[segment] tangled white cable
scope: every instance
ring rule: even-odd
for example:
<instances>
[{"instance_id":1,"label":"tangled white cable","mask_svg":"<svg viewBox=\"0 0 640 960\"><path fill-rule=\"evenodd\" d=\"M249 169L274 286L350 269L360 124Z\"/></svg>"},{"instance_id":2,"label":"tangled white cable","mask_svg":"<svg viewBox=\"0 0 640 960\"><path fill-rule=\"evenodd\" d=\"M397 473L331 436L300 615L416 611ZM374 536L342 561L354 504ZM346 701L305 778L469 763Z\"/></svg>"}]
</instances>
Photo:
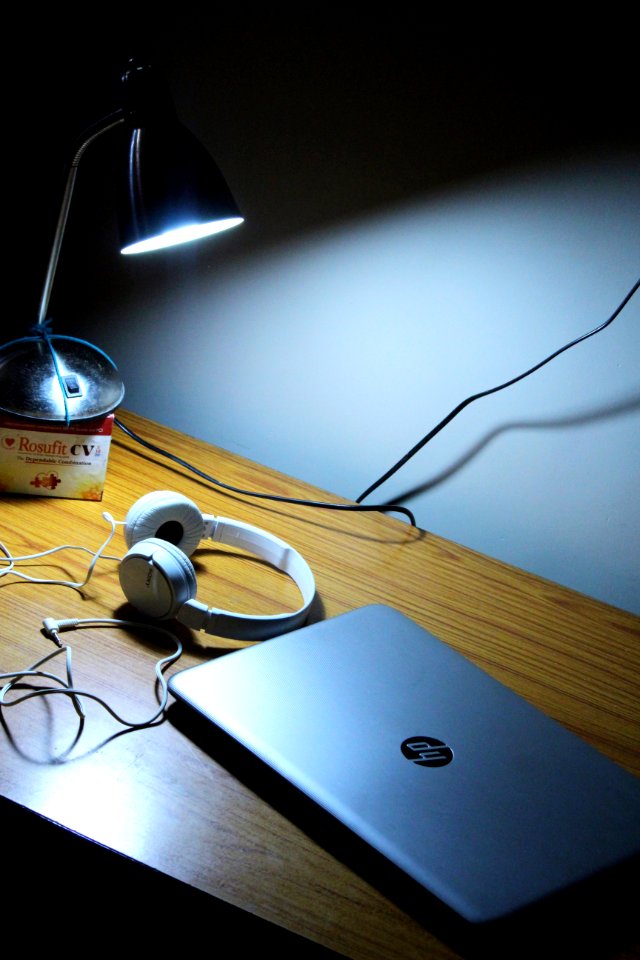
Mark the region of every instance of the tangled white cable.
<instances>
[{"instance_id":1,"label":"tangled white cable","mask_svg":"<svg viewBox=\"0 0 640 960\"><path fill-rule=\"evenodd\" d=\"M100 558L119 561L120 557L106 555L105 552L115 534L117 525L122 524L122 521L117 521L107 512L103 512L102 517L110 524L111 528L108 537L96 552L85 546L67 544L52 548L35 554L20 556L13 556L5 545L0 541L0 550L4 556L0 556L0 564L7 564L5 568L0 568L0 578L11 574L31 583L67 586L79 590L87 584L93 573L96 563ZM82 581L68 581L64 580L36 578L16 569L16 564L24 562L32 562L64 550L76 550L88 553L92 556L85 577Z\"/></svg>"},{"instance_id":2,"label":"tangled white cable","mask_svg":"<svg viewBox=\"0 0 640 960\"><path fill-rule=\"evenodd\" d=\"M59 647L54 652L46 655L25 669L0 674L0 680L9 680L0 690L0 708L17 705L31 698L61 694L70 698L80 719L84 720L86 715L82 703L82 697L96 701L119 723L130 729L140 729L154 724L164 712L168 699L168 688L164 673L168 666L178 660L182 653L182 644L172 632L157 625L117 619L72 619L56 621L50 617L43 621L44 633ZM151 630L170 638L175 645L175 651L155 664L156 683L161 692L157 711L145 721L130 721L123 718L105 701L93 693L76 688L73 680L71 647L62 643L59 637L59 632L86 627L122 627ZM64 653L66 662L66 680L40 668L54 658ZM33 683L37 681L48 681L58 686L36 687L12 699L6 698L18 684L23 685L25 681Z\"/></svg>"}]
</instances>

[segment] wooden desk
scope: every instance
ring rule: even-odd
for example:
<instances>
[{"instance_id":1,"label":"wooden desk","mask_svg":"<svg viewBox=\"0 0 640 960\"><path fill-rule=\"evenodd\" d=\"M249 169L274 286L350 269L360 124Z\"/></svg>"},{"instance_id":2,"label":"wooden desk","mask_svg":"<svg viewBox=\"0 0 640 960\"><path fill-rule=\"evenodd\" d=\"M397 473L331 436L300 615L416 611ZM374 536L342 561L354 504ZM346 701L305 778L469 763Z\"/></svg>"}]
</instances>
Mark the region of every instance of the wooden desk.
<instances>
[{"instance_id":1,"label":"wooden desk","mask_svg":"<svg viewBox=\"0 0 640 960\"><path fill-rule=\"evenodd\" d=\"M2 539L14 554L31 553L69 541L98 547L108 533L102 510L121 520L138 496L155 489L173 489L193 498L204 511L234 517L264 527L295 545L306 556L316 575L320 602L313 617L329 617L370 602L385 602L400 609L628 769L640 774L640 619L381 515L338 513L248 499L223 493L132 442L115 429L103 503L5 496L2 500ZM73 831L254 915L350 957L454 957L453 951L236 779L171 722L110 739L120 728L96 705L90 705L85 732L66 758L77 729L77 719L66 697L34 701L3 712L5 728L0 734L0 790L4 797ZM115 562L103 560L83 594L62 586L37 586L0 578L1 647L0 672L22 667L53 649L40 633L43 618L130 616L120 591ZM74 649L77 684L106 696L128 717L142 719L153 711L153 667L158 649L148 636L93 629L63 635ZM199 578L199 599L218 606L250 612L276 612L299 601L288 579L254 562L204 546L195 556ZM228 483L264 492L327 499L322 492L125 412L121 418L134 429ZM181 631L188 644L179 669L238 644ZM80 578L88 560L81 554L63 554L31 571L37 575ZM114 554L126 552L121 533L111 544Z\"/></svg>"}]
</instances>

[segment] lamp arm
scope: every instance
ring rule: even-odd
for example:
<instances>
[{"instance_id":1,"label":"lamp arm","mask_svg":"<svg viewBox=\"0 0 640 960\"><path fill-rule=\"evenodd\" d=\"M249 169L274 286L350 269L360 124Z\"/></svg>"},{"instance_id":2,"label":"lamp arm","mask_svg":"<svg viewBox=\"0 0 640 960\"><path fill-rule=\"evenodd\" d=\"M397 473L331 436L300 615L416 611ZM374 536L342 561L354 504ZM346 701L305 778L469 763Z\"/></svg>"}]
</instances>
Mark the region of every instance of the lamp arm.
<instances>
[{"instance_id":1,"label":"lamp arm","mask_svg":"<svg viewBox=\"0 0 640 960\"><path fill-rule=\"evenodd\" d=\"M124 122L125 114L123 110L117 110L86 130L71 160L60 211L41 298L38 316L37 328L42 327L46 321L50 298L72 198L73 194L78 167L81 159L89 145L102 134Z\"/></svg>"}]
</instances>

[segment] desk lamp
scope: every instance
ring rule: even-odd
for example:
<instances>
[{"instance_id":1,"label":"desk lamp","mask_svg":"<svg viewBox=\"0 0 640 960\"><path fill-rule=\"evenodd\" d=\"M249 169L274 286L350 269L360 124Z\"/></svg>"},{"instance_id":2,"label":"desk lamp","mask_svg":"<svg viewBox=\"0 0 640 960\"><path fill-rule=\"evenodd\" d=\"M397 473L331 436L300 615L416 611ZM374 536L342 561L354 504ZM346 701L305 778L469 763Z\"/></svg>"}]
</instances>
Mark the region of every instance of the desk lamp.
<instances>
[{"instance_id":1,"label":"desk lamp","mask_svg":"<svg viewBox=\"0 0 640 960\"><path fill-rule=\"evenodd\" d=\"M79 164L87 148L101 135L120 127L127 132L123 139L118 201L122 254L132 255L180 244L225 230L244 222L217 165L196 138L177 119L168 90L152 68L131 61L122 78L123 106L85 131L71 159L41 299L37 323L26 336L0 346L0 409L11 414L46 421L86 420L101 417L114 410L123 400L124 388L114 364L100 348L73 337L52 334L47 313Z\"/></svg>"}]
</instances>

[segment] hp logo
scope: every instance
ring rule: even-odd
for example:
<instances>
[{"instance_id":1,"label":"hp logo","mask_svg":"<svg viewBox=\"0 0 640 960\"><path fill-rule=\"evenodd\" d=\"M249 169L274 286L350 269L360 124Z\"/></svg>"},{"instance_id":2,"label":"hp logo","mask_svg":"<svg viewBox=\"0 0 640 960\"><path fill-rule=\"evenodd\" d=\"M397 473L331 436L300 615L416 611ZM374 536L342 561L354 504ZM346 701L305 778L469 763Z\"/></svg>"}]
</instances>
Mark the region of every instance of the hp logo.
<instances>
[{"instance_id":1,"label":"hp logo","mask_svg":"<svg viewBox=\"0 0 640 960\"><path fill-rule=\"evenodd\" d=\"M417 736L406 739L401 745L402 754L414 764L429 767L439 767L449 764L453 758L453 750L440 740L431 737L421 736Z\"/></svg>"}]
</instances>

